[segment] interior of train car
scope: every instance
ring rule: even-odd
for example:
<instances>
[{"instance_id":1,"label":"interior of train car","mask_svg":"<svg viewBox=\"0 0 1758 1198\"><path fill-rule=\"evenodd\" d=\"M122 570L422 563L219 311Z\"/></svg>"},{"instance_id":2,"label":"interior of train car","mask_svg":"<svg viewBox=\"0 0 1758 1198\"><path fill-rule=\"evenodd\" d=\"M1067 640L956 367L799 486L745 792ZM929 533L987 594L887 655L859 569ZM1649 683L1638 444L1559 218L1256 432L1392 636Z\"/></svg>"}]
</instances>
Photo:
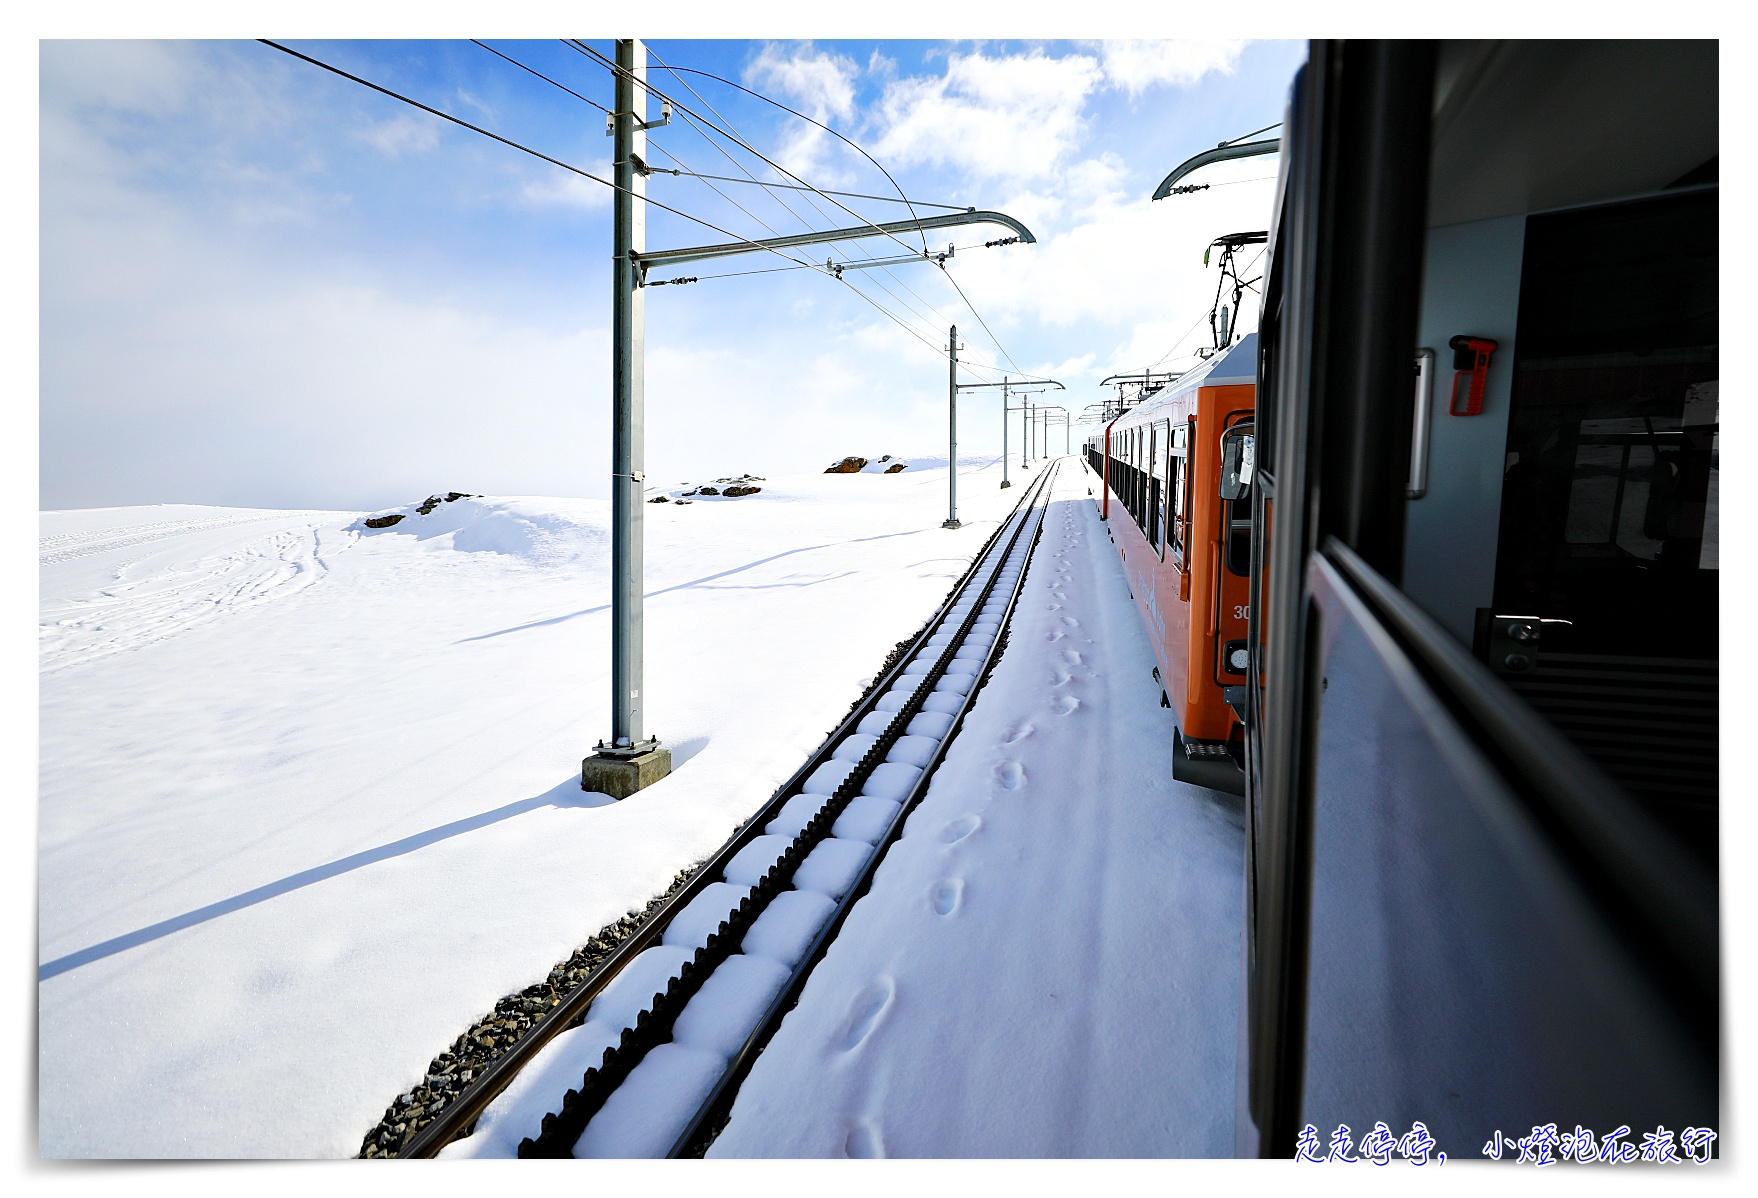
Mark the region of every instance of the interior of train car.
<instances>
[{"instance_id":1,"label":"interior of train car","mask_svg":"<svg viewBox=\"0 0 1758 1198\"><path fill-rule=\"evenodd\" d=\"M1238 1127L1242 1154L1293 1156L1303 1129L1423 1122L1438 1140L1473 1156L1489 1138L1536 1128L1715 1127L1719 1112L1718 731L1718 45L1713 42L1316 42L1290 94L1260 335L1253 558L1247 733L1248 975Z\"/></svg>"}]
</instances>

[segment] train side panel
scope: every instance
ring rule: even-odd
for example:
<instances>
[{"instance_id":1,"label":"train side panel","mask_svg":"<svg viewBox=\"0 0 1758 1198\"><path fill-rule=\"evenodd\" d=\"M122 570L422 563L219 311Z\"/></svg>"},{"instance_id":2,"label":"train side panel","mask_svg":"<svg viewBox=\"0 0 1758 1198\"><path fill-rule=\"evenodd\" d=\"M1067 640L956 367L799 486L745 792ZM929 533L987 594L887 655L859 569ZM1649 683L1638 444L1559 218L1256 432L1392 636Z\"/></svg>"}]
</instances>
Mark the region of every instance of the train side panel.
<instances>
[{"instance_id":1,"label":"train side panel","mask_svg":"<svg viewBox=\"0 0 1758 1198\"><path fill-rule=\"evenodd\" d=\"M1131 414L1111 432L1108 469L1101 434L1088 461L1101 473L1109 499L1110 527L1181 733L1186 741L1223 742L1238 738L1239 718L1225 700L1225 687L1244 685L1244 671L1228 669L1224 650L1246 642L1249 612L1249 573L1228 568L1229 505L1219 497L1223 432L1252 414L1255 387L1247 384L1197 387Z\"/></svg>"}]
</instances>

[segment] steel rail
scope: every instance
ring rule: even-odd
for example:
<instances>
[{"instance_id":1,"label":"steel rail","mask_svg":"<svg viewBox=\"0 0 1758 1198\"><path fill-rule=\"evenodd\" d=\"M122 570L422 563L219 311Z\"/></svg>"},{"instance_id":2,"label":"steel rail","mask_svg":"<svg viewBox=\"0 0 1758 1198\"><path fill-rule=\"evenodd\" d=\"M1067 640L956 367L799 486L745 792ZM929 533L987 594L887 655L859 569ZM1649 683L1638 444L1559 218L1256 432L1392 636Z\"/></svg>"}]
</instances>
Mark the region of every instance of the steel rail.
<instances>
[{"instance_id":1,"label":"steel rail","mask_svg":"<svg viewBox=\"0 0 1758 1198\"><path fill-rule=\"evenodd\" d=\"M586 1070L580 1086L564 1094L560 1110L545 1115L538 1135L519 1144L520 1157L569 1157L594 1116L651 1049L670 1039L672 1024L715 967L738 950L744 934L774 895L787 888L804 857L832 835L833 825L906 731L963 647L1023 536L1038 500L1048 494L1049 473L1045 473L990 541L952 600L916 640L918 646L945 629L947 617L976 590L956 633L940 648L931 667L848 774L751 891L671 981L614 1046L605 1051L602 1065ZM906 800L917 799L1003 640L1004 619L996 620L996 635L933 758L917 777ZM887 673L887 687L871 689L843 727L850 728L875 711L894 679L904 678L916 655L914 651ZM711 1103L723 1095L727 1078L741 1079L756 1051L749 1039L711 1097ZM841 730L818 749L801 775L831 760L843 737ZM813 944L821 947L849 904L850 888ZM875 844L855 884L869 877L884 849ZM720 879L724 864L692 878L704 885ZM887 836L899 829L913 801L901 805ZM772 1009L751 1036L755 1040L778 1014ZM1023 564L1009 596L1008 615L1023 578ZM1011 526L1007 545L997 552L996 541ZM687 1131L695 1128L704 1116L701 1109ZM1031 539L1042 525L1041 512Z\"/></svg>"},{"instance_id":2,"label":"steel rail","mask_svg":"<svg viewBox=\"0 0 1758 1198\"><path fill-rule=\"evenodd\" d=\"M769 801L746 821L714 856L704 863L685 885L615 947L594 971L538 1020L529 1031L492 1062L431 1121L409 1133L395 1155L400 1158L431 1158L448 1144L469 1132L483 1111L504 1091L521 1069L557 1035L583 1022L590 1004L633 958L660 939L674 915L719 877L734 856L759 835L843 739L849 736L942 626L948 614L964 596L1014 516L1027 509L1035 492L1027 491L1008 518L1001 521L938 608L893 666L869 688L862 700L799 769L780 786Z\"/></svg>"},{"instance_id":3,"label":"steel rail","mask_svg":"<svg viewBox=\"0 0 1758 1198\"><path fill-rule=\"evenodd\" d=\"M701 1156L722 1129L746 1077L788 1013L797 1005L800 994L859 900L869 892L874 875L891 847L900 838L908 819L927 792L941 762L962 729L962 725L1006 647L1011 619L1023 591L1026 569L1043 528L1052 482L1059 468L1059 462L1037 480L1034 490L1025 496L1037 509L1037 519L1025 548L1024 558L997 628L1001 629L987 652L973 684L943 738L855 880L791 974L789 981L767 1010L714 1089L669 1151L667 1157ZM1024 520L995 574L997 579L1012 555L1025 526ZM979 608L974 605L966 627L974 620ZM993 590L994 578L985 590L985 600ZM953 641L947 648L955 652L959 641Z\"/></svg>"}]
</instances>

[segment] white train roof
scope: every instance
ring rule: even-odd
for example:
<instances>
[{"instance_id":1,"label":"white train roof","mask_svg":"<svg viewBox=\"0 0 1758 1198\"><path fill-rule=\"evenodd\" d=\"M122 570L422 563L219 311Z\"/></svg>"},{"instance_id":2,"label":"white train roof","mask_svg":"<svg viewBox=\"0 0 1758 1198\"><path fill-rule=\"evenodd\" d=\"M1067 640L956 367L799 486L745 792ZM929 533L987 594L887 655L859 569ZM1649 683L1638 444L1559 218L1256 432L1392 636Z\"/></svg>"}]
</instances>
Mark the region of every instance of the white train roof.
<instances>
[{"instance_id":1,"label":"white train roof","mask_svg":"<svg viewBox=\"0 0 1758 1198\"><path fill-rule=\"evenodd\" d=\"M1223 353L1210 358L1197 367L1162 387L1116 422L1116 428L1127 428L1139 422L1153 419L1157 409L1174 399L1187 394L1198 387L1254 384L1256 380L1257 354L1256 332L1247 335Z\"/></svg>"}]
</instances>

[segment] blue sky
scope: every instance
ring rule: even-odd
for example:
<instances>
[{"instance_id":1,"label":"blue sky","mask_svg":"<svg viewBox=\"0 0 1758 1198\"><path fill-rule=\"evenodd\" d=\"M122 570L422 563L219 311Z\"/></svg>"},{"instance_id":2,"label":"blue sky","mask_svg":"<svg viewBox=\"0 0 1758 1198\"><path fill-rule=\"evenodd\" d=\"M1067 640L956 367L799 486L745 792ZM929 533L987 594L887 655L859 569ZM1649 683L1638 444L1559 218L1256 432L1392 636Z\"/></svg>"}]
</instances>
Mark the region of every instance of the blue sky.
<instances>
[{"instance_id":1,"label":"blue sky","mask_svg":"<svg viewBox=\"0 0 1758 1198\"><path fill-rule=\"evenodd\" d=\"M41 51L41 506L52 508L166 501L373 509L439 490L602 496L607 494L610 191L253 42L44 42ZM655 483L814 469L844 454L944 453L945 366L936 349L956 320L975 382L1015 370L1063 379L1077 411L1112 371L1188 363L1216 281L1201 251L1219 233L1266 227L1276 158L1210 168L1211 191L1149 204L1146 197L1168 168L1196 151L1279 120L1301 42L652 41L652 82L817 186L885 196L892 186L869 162L798 120L712 79L664 74L658 62L720 74L822 120L878 158L913 199L1005 210L1035 230L1038 245L980 248L1005 231L984 227L928 235L931 249L958 244L948 277L931 264L849 273L846 283L798 268L648 292L648 473ZM295 48L595 173L609 175L603 113L468 42L294 41ZM825 201L734 185L655 175L649 195L744 236L857 222ZM653 166L778 180L755 156L679 118L651 136ZM602 105L610 102L609 72L560 41L490 44ZM999 446L998 399L991 390L961 400L961 452ZM724 240L718 233L650 209L649 249ZM789 265L765 254L689 268L696 275ZM899 219L900 204L843 199L865 219ZM885 253L886 243L866 242L845 253Z\"/></svg>"}]
</instances>

